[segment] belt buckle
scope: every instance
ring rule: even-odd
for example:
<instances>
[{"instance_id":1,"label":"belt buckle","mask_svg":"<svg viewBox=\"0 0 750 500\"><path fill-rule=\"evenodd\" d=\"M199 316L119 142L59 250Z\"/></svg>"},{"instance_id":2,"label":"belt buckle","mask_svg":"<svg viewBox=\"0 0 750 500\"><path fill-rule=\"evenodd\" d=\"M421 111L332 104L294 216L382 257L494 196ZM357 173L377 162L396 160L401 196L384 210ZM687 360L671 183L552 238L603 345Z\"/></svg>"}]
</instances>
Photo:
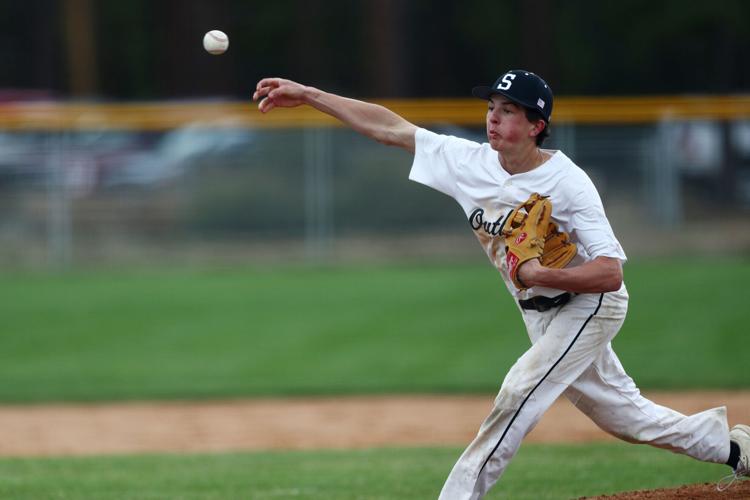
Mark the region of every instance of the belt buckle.
<instances>
[{"instance_id":1,"label":"belt buckle","mask_svg":"<svg viewBox=\"0 0 750 500\"><path fill-rule=\"evenodd\" d=\"M536 296L534 299L534 303L535 307L538 312L545 312L551 309L551 305L546 303L542 303L536 300Z\"/></svg>"}]
</instances>

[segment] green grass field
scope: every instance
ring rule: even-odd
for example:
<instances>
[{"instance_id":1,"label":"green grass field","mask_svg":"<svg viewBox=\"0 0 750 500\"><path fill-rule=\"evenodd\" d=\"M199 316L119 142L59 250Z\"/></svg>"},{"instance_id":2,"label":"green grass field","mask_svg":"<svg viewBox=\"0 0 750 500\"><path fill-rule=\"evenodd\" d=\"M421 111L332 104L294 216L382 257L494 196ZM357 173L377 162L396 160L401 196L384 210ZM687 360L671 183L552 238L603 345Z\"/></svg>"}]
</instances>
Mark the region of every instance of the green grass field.
<instances>
[{"instance_id":1,"label":"green grass field","mask_svg":"<svg viewBox=\"0 0 750 500\"><path fill-rule=\"evenodd\" d=\"M190 270L160 270L77 272L54 275L7 274L0 282L0 316L2 323L2 349L0 353L0 401L97 400L218 397L297 394L494 391L513 362L529 345L521 320L500 279L489 266L427 265L413 266ZM628 263L625 276L631 296L629 318L613 344L627 369L644 388L727 388L750 387L744 338L747 332L747 310L741 286L750 281L749 261L687 261L679 262Z\"/></svg>"},{"instance_id":2,"label":"green grass field","mask_svg":"<svg viewBox=\"0 0 750 500\"><path fill-rule=\"evenodd\" d=\"M209 398L269 395L495 391L510 365L529 345L518 314L496 273L487 265L368 266L313 268L94 271L57 274L9 274L0 279L0 318L2 322L0 360L0 402L82 401L169 398ZM355 451L277 452L72 458L0 459L0 498L29 499L404 499L435 498L460 449L406 449ZM631 296L629 317L614 346L629 371L644 388L750 388L745 341L748 315L741 286L750 280L750 261L687 261L628 263L625 276ZM617 443L568 446L524 445L490 498L557 499L716 480L728 472L725 467L702 464L664 451Z\"/></svg>"},{"instance_id":3,"label":"green grass field","mask_svg":"<svg viewBox=\"0 0 750 500\"><path fill-rule=\"evenodd\" d=\"M60 499L92 500L199 499L242 499L411 500L437 498L440 487L461 450L448 448L427 449L384 449L357 451L281 452L204 455L165 455L63 459L0 459L0 498L53 500ZM691 483L714 482L727 473L727 467L704 464L660 450L624 444L599 444L595 445L556 446L527 445L522 448L502 479L486 498L490 499L511 498L515 500L557 500L639 489L674 486Z\"/></svg>"}]
</instances>

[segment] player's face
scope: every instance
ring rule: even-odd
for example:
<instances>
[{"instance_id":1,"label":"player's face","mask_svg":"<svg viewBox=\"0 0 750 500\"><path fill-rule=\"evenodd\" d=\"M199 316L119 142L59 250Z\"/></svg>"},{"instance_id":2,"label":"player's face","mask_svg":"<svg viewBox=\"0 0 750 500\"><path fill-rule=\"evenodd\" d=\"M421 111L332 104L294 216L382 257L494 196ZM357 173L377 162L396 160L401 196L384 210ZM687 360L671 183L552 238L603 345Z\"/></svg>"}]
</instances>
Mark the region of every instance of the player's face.
<instances>
[{"instance_id":1,"label":"player's face","mask_svg":"<svg viewBox=\"0 0 750 500\"><path fill-rule=\"evenodd\" d=\"M534 125L527 120L524 108L512 102L506 98L498 95L492 97L488 104L488 108L486 120L486 128L488 140L492 148L497 151L508 151L519 145L524 145L529 142L536 143L531 133L534 129Z\"/></svg>"}]
</instances>

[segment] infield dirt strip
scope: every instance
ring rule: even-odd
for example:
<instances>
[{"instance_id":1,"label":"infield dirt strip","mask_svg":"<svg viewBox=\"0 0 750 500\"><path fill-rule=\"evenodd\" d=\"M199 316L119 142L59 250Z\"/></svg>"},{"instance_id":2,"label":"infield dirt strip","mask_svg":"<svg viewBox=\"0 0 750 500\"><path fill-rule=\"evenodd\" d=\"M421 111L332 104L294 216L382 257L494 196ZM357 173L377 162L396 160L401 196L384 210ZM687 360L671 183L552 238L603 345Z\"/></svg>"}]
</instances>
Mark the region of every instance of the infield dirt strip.
<instances>
[{"instance_id":1,"label":"infield dirt strip","mask_svg":"<svg viewBox=\"0 0 750 500\"><path fill-rule=\"evenodd\" d=\"M427 395L367 396L335 398L309 398L263 399L193 402L147 402L104 404L17 405L0 407L0 456L91 455L154 452L191 452L243 450L348 448L365 448L387 446L423 446L446 445L464 446L470 442L492 405L494 394L457 396ZM546 414L525 442L563 443L613 440L562 398ZM689 415L716 406L727 406L730 425L750 422L750 391L723 391L719 392L648 392L646 397Z\"/></svg>"}]
</instances>

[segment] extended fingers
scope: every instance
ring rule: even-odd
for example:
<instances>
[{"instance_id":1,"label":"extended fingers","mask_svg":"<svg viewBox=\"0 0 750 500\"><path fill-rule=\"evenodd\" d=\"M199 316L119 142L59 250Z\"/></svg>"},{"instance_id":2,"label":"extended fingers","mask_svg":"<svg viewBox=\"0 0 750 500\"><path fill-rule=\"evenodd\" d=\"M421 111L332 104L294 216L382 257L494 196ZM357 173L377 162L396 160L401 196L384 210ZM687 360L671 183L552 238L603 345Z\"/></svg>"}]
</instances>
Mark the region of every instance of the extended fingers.
<instances>
[{"instance_id":1,"label":"extended fingers","mask_svg":"<svg viewBox=\"0 0 750 500\"><path fill-rule=\"evenodd\" d=\"M257 83L255 92L253 94L253 100L257 100L262 98L268 95L270 91L280 86L282 80L278 78L264 78Z\"/></svg>"},{"instance_id":2,"label":"extended fingers","mask_svg":"<svg viewBox=\"0 0 750 500\"><path fill-rule=\"evenodd\" d=\"M270 87L265 87L259 91L255 92L254 99L257 100L257 97L262 97L258 105L258 109L262 112L265 113L269 111L275 107L274 97L278 94L279 91Z\"/></svg>"},{"instance_id":3,"label":"extended fingers","mask_svg":"<svg viewBox=\"0 0 750 500\"><path fill-rule=\"evenodd\" d=\"M273 77L275 78L264 78L260 80L256 86L256 89L259 90L263 87L278 87L280 83L282 80L279 78Z\"/></svg>"},{"instance_id":4,"label":"extended fingers","mask_svg":"<svg viewBox=\"0 0 750 500\"><path fill-rule=\"evenodd\" d=\"M258 109L263 113L267 113L268 112L275 107L275 105L272 99L267 97L261 100L258 105Z\"/></svg>"},{"instance_id":5,"label":"extended fingers","mask_svg":"<svg viewBox=\"0 0 750 500\"><path fill-rule=\"evenodd\" d=\"M266 78L259 81L254 92L252 97L254 101L259 101L258 108L261 112L265 113L276 107L292 107L299 106L302 102L301 93L304 87L292 81L280 78Z\"/></svg>"}]
</instances>

